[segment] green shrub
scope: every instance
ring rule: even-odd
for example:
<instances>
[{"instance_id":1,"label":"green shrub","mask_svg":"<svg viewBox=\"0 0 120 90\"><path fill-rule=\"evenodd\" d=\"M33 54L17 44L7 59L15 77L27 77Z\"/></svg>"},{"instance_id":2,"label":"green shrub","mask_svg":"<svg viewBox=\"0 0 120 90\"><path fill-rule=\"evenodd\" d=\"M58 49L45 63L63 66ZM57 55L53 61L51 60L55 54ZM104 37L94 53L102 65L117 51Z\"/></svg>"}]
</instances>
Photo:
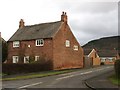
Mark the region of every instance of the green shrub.
<instances>
[{"instance_id":1,"label":"green shrub","mask_svg":"<svg viewBox=\"0 0 120 90\"><path fill-rule=\"evenodd\" d=\"M115 66L114 64L115 71L117 78L120 78L120 59L119 59L115 61Z\"/></svg>"}]
</instances>

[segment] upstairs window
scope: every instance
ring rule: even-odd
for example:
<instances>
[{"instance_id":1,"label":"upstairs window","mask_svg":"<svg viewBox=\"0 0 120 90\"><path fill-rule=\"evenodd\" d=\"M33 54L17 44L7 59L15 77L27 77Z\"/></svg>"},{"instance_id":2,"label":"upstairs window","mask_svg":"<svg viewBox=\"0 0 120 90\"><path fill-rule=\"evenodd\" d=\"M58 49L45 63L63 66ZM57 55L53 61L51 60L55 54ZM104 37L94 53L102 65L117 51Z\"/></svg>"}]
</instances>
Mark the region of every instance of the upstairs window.
<instances>
[{"instance_id":1,"label":"upstairs window","mask_svg":"<svg viewBox=\"0 0 120 90\"><path fill-rule=\"evenodd\" d=\"M76 45L74 45L74 50L78 51L78 46Z\"/></svg>"},{"instance_id":2,"label":"upstairs window","mask_svg":"<svg viewBox=\"0 0 120 90\"><path fill-rule=\"evenodd\" d=\"M20 42L18 41L14 41L13 43L13 47L19 47L20 46Z\"/></svg>"},{"instance_id":3,"label":"upstairs window","mask_svg":"<svg viewBox=\"0 0 120 90\"><path fill-rule=\"evenodd\" d=\"M44 44L44 40L42 39L37 39L36 42L36 46L43 46Z\"/></svg>"},{"instance_id":4,"label":"upstairs window","mask_svg":"<svg viewBox=\"0 0 120 90\"><path fill-rule=\"evenodd\" d=\"M70 41L68 40L67 39L65 43L66 47L70 47Z\"/></svg>"}]
</instances>

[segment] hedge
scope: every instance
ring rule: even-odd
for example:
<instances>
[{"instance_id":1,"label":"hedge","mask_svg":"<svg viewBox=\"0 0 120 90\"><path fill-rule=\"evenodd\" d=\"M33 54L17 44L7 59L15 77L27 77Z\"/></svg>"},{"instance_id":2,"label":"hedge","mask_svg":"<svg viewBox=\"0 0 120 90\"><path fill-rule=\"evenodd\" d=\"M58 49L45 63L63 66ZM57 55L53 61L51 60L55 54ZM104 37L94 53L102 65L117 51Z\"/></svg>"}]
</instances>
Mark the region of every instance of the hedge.
<instances>
[{"instance_id":1,"label":"hedge","mask_svg":"<svg viewBox=\"0 0 120 90\"><path fill-rule=\"evenodd\" d=\"M9 74L7 75L14 74L27 73L37 72L51 70L53 69L53 66L51 62L48 62L44 63L36 63L22 64L7 64L7 63L2 65L2 73Z\"/></svg>"},{"instance_id":2,"label":"hedge","mask_svg":"<svg viewBox=\"0 0 120 90\"><path fill-rule=\"evenodd\" d=\"M119 59L115 61L115 66L114 64L116 76L119 78L120 78L120 59Z\"/></svg>"}]
</instances>

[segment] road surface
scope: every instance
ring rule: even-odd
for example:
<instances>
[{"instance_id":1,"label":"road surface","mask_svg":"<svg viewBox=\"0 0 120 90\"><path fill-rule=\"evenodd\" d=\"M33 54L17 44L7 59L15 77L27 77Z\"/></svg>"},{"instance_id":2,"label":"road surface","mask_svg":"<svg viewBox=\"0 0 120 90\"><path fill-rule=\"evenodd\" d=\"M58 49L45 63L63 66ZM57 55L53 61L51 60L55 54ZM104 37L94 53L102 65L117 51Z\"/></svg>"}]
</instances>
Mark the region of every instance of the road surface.
<instances>
[{"instance_id":1,"label":"road surface","mask_svg":"<svg viewBox=\"0 0 120 90\"><path fill-rule=\"evenodd\" d=\"M36 78L24 80L7 81L3 81L2 83L2 87L3 89L6 88L14 88L18 89L31 88L89 88L85 85L84 81L93 77L97 76L104 75L104 73L108 73L109 75L109 72L113 72L114 68L113 66L101 66L99 67L87 69L81 69L77 71L69 73L62 74L58 75L51 76L40 78Z\"/></svg>"}]
</instances>

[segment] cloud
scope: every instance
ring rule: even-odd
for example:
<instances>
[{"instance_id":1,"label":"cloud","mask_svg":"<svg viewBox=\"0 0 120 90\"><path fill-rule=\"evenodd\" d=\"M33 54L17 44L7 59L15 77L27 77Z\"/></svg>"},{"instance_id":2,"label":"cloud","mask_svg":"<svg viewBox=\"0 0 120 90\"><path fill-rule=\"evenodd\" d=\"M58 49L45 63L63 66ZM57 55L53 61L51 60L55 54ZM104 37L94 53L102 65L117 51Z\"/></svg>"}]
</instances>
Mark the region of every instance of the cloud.
<instances>
[{"instance_id":1,"label":"cloud","mask_svg":"<svg viewBox=\"0 0 120 90\"><path fill-rule=\"evenodd\" d=\"M117 8L117 3L116 2L112 3L114 2L89 2L85 3L81 3L77 5L79 7L74 7L74 11L76 12L80 11L78 12L87 13L85 12L94 13L107 13L112 11L110 10L115 10L113 9Z\"/></svg>"},{"instance_id":2,"label":"cloud","mask_svg":"<svg viewBox=\"0 0 120 90\"><path fill-rule=\"evenodd\" d=\"M100 37L113 35L117 35L118 31L118 3L116 2L111 2L108 0L109 1L107 2L99 2L103 0L93 0L91 1L97 1L95 2L80 2L83 1L89 1L87 0L55 0L53 3L53 0L11 0L12 1L7 0L3 0L0 4L1 17L0 18L0 23L2 23L2 26L0 26L0 30L2 30L2 34L5 39L8 40L14 33L18 28L19 21L22 17L25 21L25 25L29 25L46 22L56 21L60 20L60 16L62 11L66 11L68 16L68 22L70 26L72 31L77 39L82 45L93 39L99 38ZM108 1L106 0L104 0L104 1ZM112 0L115 1L117 0Z\"/></svg>"},{"instance_id":3,"label":"cloud","mask_svg":"<svg viewBox=\"0 0 120 90\"><path fill-rule=\"evenodd\" d=\"M117 3L112 3L110 2L106 3L89 3L85 4L87 5L89 6L85 6L84 7L85 3L83 6L79 6L77 7L77 4L75 8L77 8L83 7L82 9L77 11L77 9L76 10L75 12L74 10L74 14L72 14L70 18L71 18L70 23L72 29L79 42L83 44L82 45L86 43L88 41L99 38L106 36L111 36L118 35L118 12ZM91 6L92 5L94 6ZM74 22L76 23L73 23Z\"/></svg>"}]
</instances>

